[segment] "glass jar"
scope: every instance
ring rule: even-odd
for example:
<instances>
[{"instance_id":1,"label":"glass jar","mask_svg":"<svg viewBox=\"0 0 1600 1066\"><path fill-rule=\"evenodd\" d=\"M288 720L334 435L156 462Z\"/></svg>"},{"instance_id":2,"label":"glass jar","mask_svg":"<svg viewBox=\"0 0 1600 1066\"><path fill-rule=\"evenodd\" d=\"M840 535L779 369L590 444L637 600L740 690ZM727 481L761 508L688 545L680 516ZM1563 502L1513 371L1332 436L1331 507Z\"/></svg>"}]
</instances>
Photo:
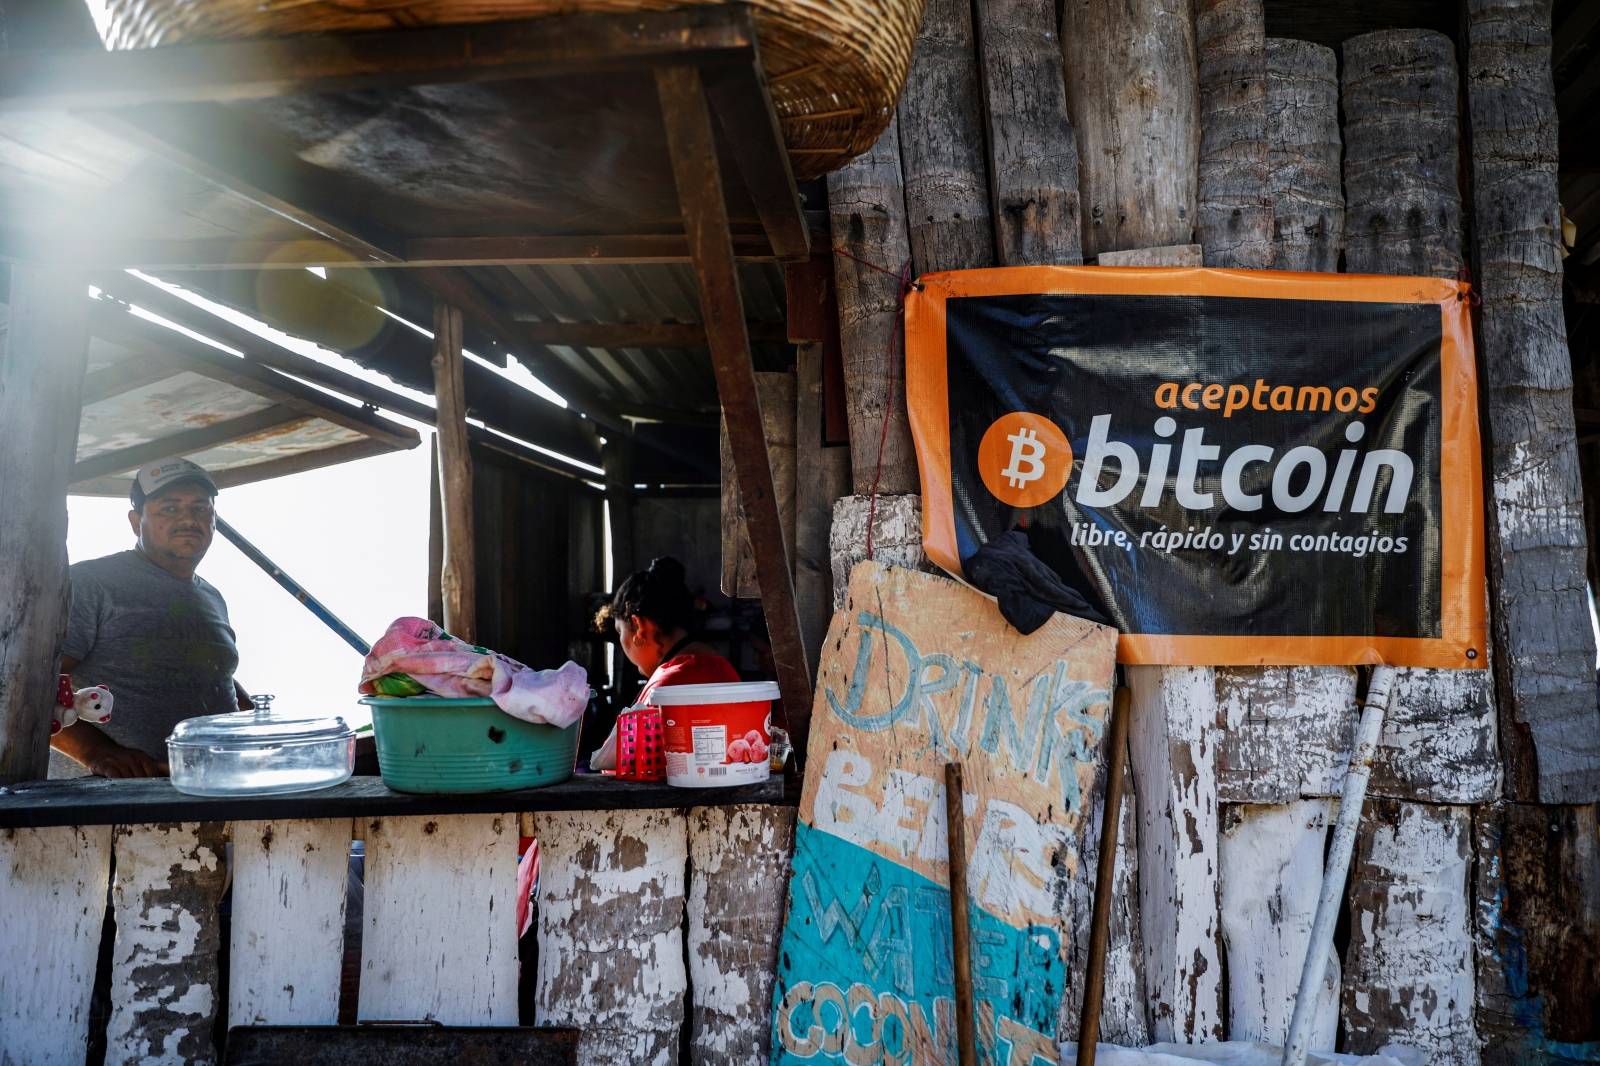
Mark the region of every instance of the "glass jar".
<instances>
[{"instance_id":1,"label":"glass jar","mask_svg":"<svg viewBox=\"0 0 1600 1066\"><path fill-rule=\"evenodd\" d=\"M221 797L276 794L321 789L344 782L353 774L356 735L341 716L295 716L272 711L273 695L252 696L253 709L185 720L177 725L167 742L172 784L176 789L189 795Z\"/></svg>"}]
</instances>

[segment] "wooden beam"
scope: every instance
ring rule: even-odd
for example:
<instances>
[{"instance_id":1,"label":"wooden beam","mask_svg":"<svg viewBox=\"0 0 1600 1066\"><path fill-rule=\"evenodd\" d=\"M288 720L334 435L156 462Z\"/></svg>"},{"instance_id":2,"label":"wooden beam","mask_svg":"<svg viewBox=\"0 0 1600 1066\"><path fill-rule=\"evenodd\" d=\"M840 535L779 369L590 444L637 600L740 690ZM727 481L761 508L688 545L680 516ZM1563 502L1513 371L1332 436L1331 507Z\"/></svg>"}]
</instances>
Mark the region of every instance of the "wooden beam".
<instances>
[{"instance_id":1,"label":"wooden beam","mask_svg":"<svg viewBox=\"0 0 1600 1066\"><path fill-rule=\"evenodd\" d=\"M293 423L303 423L311 420L304 413L282 405L275 405L236 417L93 457L77 463L73 468L72 479L74 483L114 474L129 472L148 462L168 457L189 456L237 439Z\"/></svg>"},{"instance_id":2,"label":"wooden beam","mask_svg":"<svg viewBox=\"0 0 1600 1066\"><path fill-rule=\"evenodd\" d=\"M519 337L532 344L581 348L705 348L708 343L704 323L656 322L651 323L538 321L525 318L525 312L513 312L511 317ZM788 343L786 323L747 320L746 329L752 343Z\"/></svg>"},{"instance_id":3,"label":"wooden beam","mask_svg":"<svg viewBox=\"0 0 1600 1066\"><path fill-rule=\"evenodd\" d=\"M331 270L351 268L456 267L527 265L665 264L690 262L689 247L682 236L674 234L529 235L414 238L403 243L400 261L354 259L347 250L327 239L227 240L114 239L95 234L57 233L42 243L23 231L0 227L0 259L96 269L131 267L158 273L178 270L299 269L314 265ZM735 255L742 261L768 261L775 258L764 234L736 234L733 239Z\"/></svg>"},{"instance_id":4,"label":"wooden beam","mask_svg":"<svg viewBox=\"0 0 1600 1066\"><path fill-rule=\"evenodd\" d=\"M81 405L85 407L167 379L183 371L184 367L180 361L152 356L134 356L101 370L86 374L81 395Z\"/></svg>"},{"instance_id":5,"label":"wooden beam","mask_svg":"<svg viewBox=\"0 0 1600 1066\"><path fill-rule=\"evenodd\" d=\"M632 12L614 15L578 14L482 23L342 34L170 45L156 53L141 51L11 52L0 72L0 110L117 108L156 102L236 101L299 94L346 92L417 85L600 74L670 64L750 60L755 36L746 12L706 7L670 12Z\"/></svg>"},{"instance_id":6,"label":"wooden beam","mask_svg":"<svg viewBox=\"0 0 1600 1066\"><path fill-rule=\"evenodd\" d=\"M65 545L67 528L65 497L73 461L88 340L83 306L85 279L75 272L15 267L10 271L7 331L0 352L0 485L8 502L0 512L0 660L0 785L46 777L50 712L58 676L60 643L66 627L69 594Z\"/></svg>"},{"instance_id":7,"label":"wooden beam","mask_svg":"<svg viewBox=\"0 0 1600 1066\"><path fill-rule=\"evenodd\" d=\"M763 73L752 55L751 62L730 64L707 72L706 92L726 136L725 143L735 160L776 258L787 261L804 261L810 253L809 235L784 142Z\"/></svg>"},{"instance_id":8,"label":"wooden beam","mask_svg":"<svg viewBox=\"0 0 1600 1066\"><path fill-rule=\"evenodd\" d=\"M711 355L732 444L739 485L751 539L771 647L792 741L797 752L805 751L812 696L780 511L762 429L763 424L744 317L710 115L699 71L680 66L656 72L675 182L696 267L703 319L708 325Z\"/></svg>"},{"instance_id":9,"label":"wooden beam","mask_svg":"<svg viewBox=\"0 0 1600 1066\"><path fill-rule=\"evenodd\" d=\"M282 457L264 462L212 472L214 481L220 490L354 461L394 451L392 447L378 440L367 439Z\"/></svg>"},{"instance_id":10,"label":"wooden beam","mask_svg":"<svg viewBox=\"0 0 1600 1066\"><path fill-rule=\"evenodd\" d=\"M439 458L445 553L441 582L445 628L454 635L471 643L476 633L476 578L473 524L473 472L467 432L463 368L461 311L441 301L435 304L433 369L438 410L437 445Z\"/></svg>"}]
</instances>

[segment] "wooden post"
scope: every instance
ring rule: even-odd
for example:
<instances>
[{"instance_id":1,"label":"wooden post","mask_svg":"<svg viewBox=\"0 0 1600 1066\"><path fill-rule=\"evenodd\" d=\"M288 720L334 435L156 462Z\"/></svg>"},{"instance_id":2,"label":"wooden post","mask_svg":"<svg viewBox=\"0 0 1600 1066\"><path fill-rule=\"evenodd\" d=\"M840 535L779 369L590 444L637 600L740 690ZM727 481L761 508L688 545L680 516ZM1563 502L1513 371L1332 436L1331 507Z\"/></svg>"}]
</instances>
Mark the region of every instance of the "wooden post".
<instances>
[{"instance_id":1,"label":"wooden post","mask_svg":"<svg viewBox=\"0 0 1600 1066\"><path fill-rule=\"evenodd\" d=\"M990 162L990 175L1000 265L1075 264L1082 261L1078 142L1068 110L1055 4L1049 0L987 0L976 5Z\"/></svg>"},{"instance_id":2,"label":"wooden post","mask_svg":"<svg viewBox=\"0 0 1600 1066\"><path fill-rule=\"evenodd\" d=\"M87 347L86 282L77 272L20 265L11 266L8 320L0 320L0 495L8 502L0 511L0 648L0 785L47 776L50 708L54 696L68 609L65 496L74 462Z\"/></svg>"},{"instance_id":3,"label":"wooden post","mask_svg":"<svg viewBox=\"0 0 1600 1066\"><path fill-rule=\"evenodd\" d=\"M112 826L65 827L0 830L0 910L11 917L0 962L0 1060L33 1066L79 1066L83 1063L104 917L112 832Z\"/></svg>"},{"instance_id":4,"label":"wooden post","mask_svg":"<svg viewBox=\"0 0 1600 1066\"><path fill-rule=\"evenodd\" d=\"M1191 0L1137 0L1113 5L1091 0L1065 0L1061 10L1061 33L1069 112L1077 135L1082 197L1083 253L1087 258L1105 251L1185 244L1191 240L1196 220L1197 128L1197 77Z\"/></svg>"},{"instance_id":5,"label":"wooden post","mask_svg":"<svg viewBox=\"0 0 1600 1066\"><path fill-rule=\"evenodd\" d=\"M812 699L812 684L805 658L782 519L762 428L763 423L743 311L711 118L698 71L690 66L658 70L657 79L676 187L697 276L701 303L718 390L726 419L762 597L766 622L789 730L797 753L804 752Z\"/></svg>"},{"instance_id":6,"label":"wooden post","mask_svg":"<svg viewBox=\"0 0 1600 1066\"><path fill-rule=\"evenodd\" d=\"M1546 0L1467 0L1469 42L1467 89L1470 112L1478 285L1482 296L1480 361L1488 428L1492 506L1489 538L1496 670L1500 673L1501 720L1516 727L1503 729L1509 791L1517 799L1557 804L1600 801L1600 717L1595 698L1595 646L1588 620L1585 529L1563 302L1561 222L1557 186L1558 130L1550 57L1550 3Z\"/></svg>"},{"instance_id":7,"label":"wooden post","mask_svg":"<svg viewBox=\"0 0 1600 1066\"><path fill-rule=\"evenodd\" d=\"M575 1026L585 1031L579 1059L582 1066L618 1066L631 1063L678 1064L687 986L684 951L685 880L689 862L687 820L681 810L537 813L533 826L541 846L541 882L537 922L539 943L536 1014L541 1025Z\"/></svg>"},{"instance_id":8,"label":"wooden post","mask_svg":"<svg viewBox=\"0 0 1600 1066\"><path fill-rule=\"evenodd\" d=\"M1337 59L1332 49L1308 42L1271 38L1266 40L1267 85L1268 189L1272 205L1274 265L1282 270L1336 272L1344 235L1345 209L1340 173L1341 141L1339 129Z\"/></svg>"},{"instance_id":9,"label":"wooden post","mask_svg":"<svg viewBox=\"0 0 1600 1066\"><path fill-rule=\"evenodd\" d=\"M465 641L476 639L476 576L473 515L473 472L467 428L462 345L462 320L460 311L441 301L434 302L434 351L432 362L437 408L436 440L440 474L444 538L444 558L441 585L445 629Z\"/></svg>"},{"instance_id":10,"label":"wooden post","mask_svg":"<svg viewBox=\"0 0 1600 1066\"><path fill-rule=\"evenodd\" d=\"M139 1063L208 1064L216 1061L212 1032L217 1007L219 924L218 907L225 882L222 823L170 823L117 827L115 839L115 876L112 899L116 930L111 979L111 1015L107 1024L106 1063L110 1066Z\"/></svg>"},{"instance_id":11,"label":"wooden post","mask_svg":"<svg viewBox=\"0 0 1600 1066\"><path fill-rule=\"evenodd\" d=\"M959 1066L977 1066L976 1035L968 885L969 877L965 826L966 820L962 771L959 762L945 765L945 804L953 976Z\"/></svg>"},{"instance_id":12,"label":"wooden post","mask_svg":"<svg viewBox=\"0 0 1600 1066\"><path fill-rule=\"evenodd\" d=\"M795 831L795 808L780 806L695 807L688 813L689 883L686 904L686 942L690 993L690 1062L748 1066L766 1066L771 1052L772 1003L786 895L785 890Z\"/></svg>"},{"instance_id":13,"label":"wooden post","mask_svg":"<svg viewBox=\"0 0 1600 1066\"><path fill-rule=\"evenodd\" d=\"M776 371L755 374L756 386L761 409L762 435L773 474L773 489L778 501L784 540L792 561L795 549L797 476L796 461L796 374L790 371ZM729 597L755 598L760 596L753 549L739 491L732 441L724 419L719 439L721 478L721 589Z\"/></svg>"},{"instance_id":14,"label":"wooden post","mask_svg":"<svg viewBox=\"0 0 1600 1066\"><path fill-rule=\"evenodd\" d=\"M908 219L913 274L990 266L994 264L994 240L991 227L989 188L983 152L984 141L971 6L966 0L929 0L918 30L912 63L898 109L905 210Z\"/></svg>"},{"instance_id":15,"label":"wooden post","mask_svg":"<svg viewBox=\"0 0 1600 1066\"><path fill-rule=\"evenodd\" d=\"M1104 997L1107 953L1115 873L1118 831L1121 823L1121 806L1131 697L1126 687L1119 687L1114 696L1108 746L1107 770L1104 778L1100 843L1098 851L1087 966L1084 979L1085 990L1078 1031L1077 1066L1093 1066L1100 1030L1100 1016Z\"/></svg>"},{"instance_id":16,"label":"wooden post","mask_svg":"<svg viewBox=\"0 0 1600 1066\"><path fill-rule=\"evenodd\" d=\"M1273 264L1273 213L1268 191L1267 61L1262 0L1196 0L1196 42L1198 59L1200 139L1198 169L1196 237L1203 246L1206 266L1262 269Z\"/></svg>"},{"instance_id":17,"label":"wooden post","mask_svg":"<svg viewBox=\"0 0 1600 1066\"><path fill-rule=\"evenodd\" d=\"M605 472L606 502L608 507L611 550L611 571L615 587L639 567L635 552L633 504L634 500L633 475L634 441L630 432L611 431L602 450L602 465Z\"/></svg>"},{"instance_id":18,"label":"wooden post","mask_svg":"<svg viewBox=\"0 0 1600 1066\"><path fill-rule=\"evenodd\" d=\"M844 446L823 446L824 345L819 342L800 343L796 350L795 467L805 474L795 480L795 586L809 673L815 676L826 631L833 612L833 586L829 542L835 502L850 491L849 450Z\"/></svg>"},{"instance_id":19,"label":"wooden post","mask_svg":"<svg viewBox=\"0 0 1600 1066\"><path fill-rule=\"evenodd\" d=\"M430 449L429 518L427 588L428 618L442 625L444 616L442 586L444 558L444 536L442 498L439 471L439 454L437 447Z\"/></svg>"},{"instance_id":20,"label":"wooden post","mask_svg":"<svg viewBox=\"0 0 1600 1066\"><path fill-rule=\"evenodd\" d=\"M1374 802L1359 837L1350 897L1352 940L1343 966L1345 1030L1353 1051L1370 1051L1389 1041L1428 1048L1433 1062L1474 1065L1472 967L1458 968L1454 956L1471 944L1466 899L1466 833L1464 808ZM1343 43L1342 109L1345 116L1346 268L1349 272L1456 276L1462 265L1461 209L1458 182L1458 88L1454 44L1443 34L1419 29L1366 33ZM1468 706L1489 700L1489 671L1395 671L1397 688L1425 677L1443 706ZM1442 994L1419 1001L1414 992L1420 985L1440 985ZM1437 901L1419 910L1413 900Z\"/></svg>"},{"instance_id":21,"label":"wooden post","mask_svg":"<svg viewBox=\"0 0 1600 1066\"><path fill-rule=\"evenodd\" d=\"M906 407L901 296L898 275L911 259L903 190L898 121L892 121L871 149L828 177L830 219L833 245L846 255L836 255L834 267L850 431L852 477L855 494L914 494L920 485Z\"/></svg>"}]
</instances>

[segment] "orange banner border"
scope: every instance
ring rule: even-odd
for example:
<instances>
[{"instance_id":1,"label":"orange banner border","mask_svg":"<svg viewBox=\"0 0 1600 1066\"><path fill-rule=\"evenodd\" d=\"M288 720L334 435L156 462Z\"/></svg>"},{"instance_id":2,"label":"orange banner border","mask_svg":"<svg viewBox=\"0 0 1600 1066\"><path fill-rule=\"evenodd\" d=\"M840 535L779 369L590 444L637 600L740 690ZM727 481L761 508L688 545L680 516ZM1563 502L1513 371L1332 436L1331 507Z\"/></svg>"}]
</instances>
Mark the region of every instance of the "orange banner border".
<instances>
[{"instance_id":1,"label":"orange banner border","mask_svg":"<svg viewBox=\"0 0 1600 1066\"><path fill-rule=\"evenodd\" d=\"M1483 493L1474 348L1466 283L1438 278L1182 268L1098 267L1013 267L925 274L907 298L905 314L908 409L923 491L924 546L930 558L950 575L964 579L957 550L951 483L945 302L960 297L1022 295L1154 295L1437 304L1441 314L1441 636L1437 638L1287 635L1249 636L1121 635L1118 662L1153 665L1392 665L1438 668L1481 668L1487 666Z\"/></svg>"}]
</instances>

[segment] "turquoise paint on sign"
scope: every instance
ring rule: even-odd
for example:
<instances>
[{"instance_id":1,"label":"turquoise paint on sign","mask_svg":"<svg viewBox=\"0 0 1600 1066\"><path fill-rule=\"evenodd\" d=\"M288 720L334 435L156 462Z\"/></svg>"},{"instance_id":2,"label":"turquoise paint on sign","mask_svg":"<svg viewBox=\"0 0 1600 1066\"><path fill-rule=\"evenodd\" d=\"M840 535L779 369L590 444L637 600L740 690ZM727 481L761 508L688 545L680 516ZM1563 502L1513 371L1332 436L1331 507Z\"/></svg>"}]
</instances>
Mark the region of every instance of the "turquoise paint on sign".
<instances>
[{"instance_id":1,"label":"turquoise paint on sign","mask_svg":"<svg viewBox=\"0 0 1600 1066\"><path fill-rule=\"evenodd\" d=\"M774 1001L773 1063L910 1063L919 1038L955 1061L955 1034L947 887L849 842L801 823L797 828L789 911L781 949ZM975 996L979 1017L999 1019L992 1048L979 1051L982 1061L1030 1066L1046 1059L1019 1058L1013 1047L1016 1023L1043 1034L1054 1033L1065 977L1057 931L1048 927L1015 928L975 905L971 909ZM931 933L934 940L914 940L913 929Z\"/></svg>"}]
</instances>

